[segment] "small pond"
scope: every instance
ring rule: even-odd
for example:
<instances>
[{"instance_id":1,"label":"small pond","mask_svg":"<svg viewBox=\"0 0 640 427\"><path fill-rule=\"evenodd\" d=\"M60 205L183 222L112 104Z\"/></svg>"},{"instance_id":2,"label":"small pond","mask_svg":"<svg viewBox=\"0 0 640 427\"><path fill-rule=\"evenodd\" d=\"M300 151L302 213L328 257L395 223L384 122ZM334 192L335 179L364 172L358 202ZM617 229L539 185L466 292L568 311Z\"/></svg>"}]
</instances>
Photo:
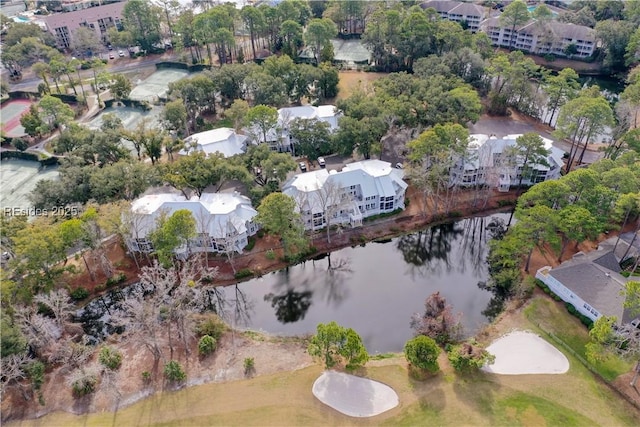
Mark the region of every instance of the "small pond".
<instances>
[{"instance_id":1,"label":"small pond","mask_svg":"<svg viewBox=\"0 0 640 427\"><path fill-rule=\"evenodd\" d=\"M477 285L488 278L486 259L488 243L495 231L492 225L508 218L508 213L472 218L437 226L379 243L374 242L351 248L346 248L301 264L229 287L218 289L224 308L218 310L227 321L236 327L258 330L280 335L295 335L313 333L317 324L335 321L344 326L353 328L361 335L369 353L401 351L406 340L413 335L410 325L412 314L423 312L425 299L434 292L440 292L452 306L454 313L461 313L461 320L466 335L472 335L486 322L498 306L492 294ZM93 310L99 310L103 303L98 299L91 304Z\"/></svg>"}]
</instances>

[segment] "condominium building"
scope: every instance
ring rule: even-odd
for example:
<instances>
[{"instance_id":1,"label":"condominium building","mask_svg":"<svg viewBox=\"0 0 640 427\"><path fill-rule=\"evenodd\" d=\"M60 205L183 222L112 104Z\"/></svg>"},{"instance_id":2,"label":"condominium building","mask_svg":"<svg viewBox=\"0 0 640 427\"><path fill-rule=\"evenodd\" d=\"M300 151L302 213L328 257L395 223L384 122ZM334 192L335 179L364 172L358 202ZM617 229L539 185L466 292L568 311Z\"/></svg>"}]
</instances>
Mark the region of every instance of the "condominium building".
<instances>
[{"instance_id":1,"label":"condominium building","mask_svg":"<svg viewBox=\"0 0 640 427\"><path fill-rule=\"evenodd\" d=\"M466 2L447 0L431 0L420 4L423 9L432 8L436 10L442 19L460 23L463 27L468 29L473 32L477 32L480 28L480 24L487 14L486 9L477 4Z\"/></svg>"},{"instance_id":2,"label":"condominium building","mask_svg":"<svg viewBox=\"0 0 640 427\"><path fill-rule=\"evenodd\" d=\"M450 185L467 186L484 185L506 192L513 186L517 186L522 178L522 185L530 186L547 180L558 179L561 175L561 169L563 165L563 151L553 146L551 140L543 138L548 154L546 161L547 165L542 164L530 165L533 170L527 176L522 176L523 166L522 159L518 157L513 158L507 154L508 148L516 146L516 139L521 135L508 135L502 138L478 134L479 135L471 135L466 157L460 158L450 170Z\"/></svg>"},{"instance_id":3,"label":"condominium building","mask_svg":"<svg viewBox=\"0 0 640 427\"><path fill-rule=\"evenodd\" d=\"M485 32L491 40L494 46L513 48L536 54L551 54L559 56L569 56L579 58L587 58L593 55L596 47L596 37L595 30L585 26L559 22L555 21L543 22L532 20L521 26L517 26L513 32L511 27L502 26L498 17L493 17L481 22L480 30Z\"/></svg>"},{"instance_id":4,"label":"condominium building","mask_svg":"<svg viewBox=\"0 0 640 427\"><path fill-rule=\"evenodd\" d=\"M292 197L296 202L306 230L318 230L327 226L342 225L353 227L361 226L363 219L377 214L392 212L397 209L404 209L407 185L403 179L403 171L392 167L390 163L379 160L366 160L345 165L341 171L321 169L296 175L284 184L282 192Z\"/></svg>"},{"instance_id":5,"label":"condominium building","mask_svg":"<svg viewBox=\"0 0 640 427\"><path fill-rule=\"evenodd\" d=\"M55 36L57 47L61 49L69 49L73 44L73 38L76 30L83 27L93 30L101 41L107 42L107 33L109 29L115 27L119 29L122 27L121 17L126 2L119 2L93 7L86 8L64 13L58 13L42 17L46 30Z\"/></svg>"}]
</instances>

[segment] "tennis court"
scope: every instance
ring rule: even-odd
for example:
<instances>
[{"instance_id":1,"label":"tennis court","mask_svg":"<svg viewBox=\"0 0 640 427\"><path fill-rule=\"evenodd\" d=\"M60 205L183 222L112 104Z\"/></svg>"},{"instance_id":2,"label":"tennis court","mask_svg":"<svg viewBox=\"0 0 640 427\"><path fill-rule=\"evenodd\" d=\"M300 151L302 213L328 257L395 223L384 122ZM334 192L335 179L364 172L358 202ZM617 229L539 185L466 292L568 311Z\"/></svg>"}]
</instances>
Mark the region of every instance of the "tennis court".
<instances>
[{"instance_id":1,"label":"tennis court","mask_svg":"<svg viewBox=\"0 0 640 427\"><path fill-rule=\"evenodd\" d=\"M156 101L157 99L166 97L169 84L188 76L189 74L186 70L168 69L157 71L144 80L136 83L135 87L130 93L129 98L133 100L152 102Z\"/></svg>"},{"instance_id":2,"label":"tennis court","mask_svg":"<svg viewBox=\"0 0 640 427\"><path fill-rule=\"evenodd\" d=\"M59 174L56 166L50 166L41 169L39 162L14 159L5 159L0 162L0 180L3 184L0 187L0 206L4 212L13 212L27 209L32 205L28 198L28 196L35 187L38 181L45 179L57 179Z\"/></svg>"},{"instance_id":3,"label":"tennis court","mask_svg":"<svg viewBox=\"0 0 640 427\"><path fill-rule=\"evenodd\" d=\"M16 100L12 100L5 103L0 107L0 118L1 128L4 134L8 137L21 137L26 135L24 128L20 122L20 118L27 113L32 102L25 99L20 99Z\"/></svg>"}]
</instances>

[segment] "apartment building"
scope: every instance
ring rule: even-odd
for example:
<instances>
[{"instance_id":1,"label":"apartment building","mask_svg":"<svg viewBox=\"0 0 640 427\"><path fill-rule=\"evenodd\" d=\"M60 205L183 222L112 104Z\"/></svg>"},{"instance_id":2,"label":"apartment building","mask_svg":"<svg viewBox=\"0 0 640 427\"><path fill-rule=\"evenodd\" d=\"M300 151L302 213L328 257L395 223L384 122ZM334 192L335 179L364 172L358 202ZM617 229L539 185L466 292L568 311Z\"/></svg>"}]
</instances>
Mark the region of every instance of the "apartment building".
<instances>
[{"instance_id":1,"label":"apartment building","mask_svg":"<svg viewBox=\"0 0 640 427\"><path fill-rule=\"evenodd\" d=\"M74 34L76 30L82 27L88 28L94 31L100 40L106 41L107 31L111 28L115 27L120 29L122 26L121 20L123 11L126 1L85 8L68 12L49 15L42 18L47 30L55 37L58 49L68 49L72 46Z\"/></svg>"},{"instance_id":2,"label":"apartment building","mask_svg":"<svg viewBox=\"0 0 640 427\"><path fill-rule=\"evenodd\" d=\"M296 203L306 229L317 230L334 225L343 225L353 227L361 226L363 219L376 214L392 212L397 209L404 209L407 185L403 179L403 171L392 167L390 163L379 160L365 160L345 165L341 171L321 169L296 175L284 184L282 192L292 197Z\"/></svg>"},{"instance_id":3,"label":"apartment building","mask_svg":"<svg viewBox=\"0 0 640 427\"><path fill-rule=\"evenodd\" d=\"M524 25L516 27L514 31L509 27L502 26L498 17L491 17L481 23L480 30L485 32L491 39L493 46L513 48L539 55L551 54L559 56L569 56L577 58L587 58L593 55L596 47L596 34L594 29L584 26L553 21L543 23L532 19Z\"/></svg>"},{"instance_id":4,"label":"apartment building","mask_svg":"<svg viewBox=\"0 0 640 427\"><path fill-rule=\"evenodd\" d=\"M442 19L460 23L464 27L475 33L480 29L480 25L487 14L486 9L475 3L447 0L431 0L420 4L423 9L432 8L436 10Z\"/></svg>"},{"instance_id":5,"label":"apartment building","mask_svg":"<svg viewBox=\"0 0 640 427\"><path fill-rule=\"evenodd\" d=\"M520 158L511 158L507 152L509 148L515 146L516 140L520 135L508 135L502 138L478 134L471 136L466 156L458 160L450 172L450 185L465 186L485 185L506 192L513 186L518 185L522 176L523 164ZM551 140L543 138L548 154L545 165L539 164L531 166L534 171L523 178L522 184L528 186L548 180L557 179L561 176L561 169L563 165L563 151L553 146Z\"/></svg>"}]
</instances>

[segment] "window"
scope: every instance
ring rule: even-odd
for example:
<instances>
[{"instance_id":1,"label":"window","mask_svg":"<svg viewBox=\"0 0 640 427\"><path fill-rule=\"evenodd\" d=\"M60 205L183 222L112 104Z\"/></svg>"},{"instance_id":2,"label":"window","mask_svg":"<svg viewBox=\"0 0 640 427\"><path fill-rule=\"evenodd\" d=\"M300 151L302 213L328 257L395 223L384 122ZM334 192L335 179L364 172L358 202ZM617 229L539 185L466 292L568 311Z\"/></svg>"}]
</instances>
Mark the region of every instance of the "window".
<instances>
[{"instance_id":1,"label":"window","mask_svg":"<svg viewBox=\"0 0 640 427\"><path fill-rule=\"evenodd\" d=\"M393 209L394 203L392 202L394 201L385 203L385 210L389 210Z\"/></svg>"}]
</instances>

